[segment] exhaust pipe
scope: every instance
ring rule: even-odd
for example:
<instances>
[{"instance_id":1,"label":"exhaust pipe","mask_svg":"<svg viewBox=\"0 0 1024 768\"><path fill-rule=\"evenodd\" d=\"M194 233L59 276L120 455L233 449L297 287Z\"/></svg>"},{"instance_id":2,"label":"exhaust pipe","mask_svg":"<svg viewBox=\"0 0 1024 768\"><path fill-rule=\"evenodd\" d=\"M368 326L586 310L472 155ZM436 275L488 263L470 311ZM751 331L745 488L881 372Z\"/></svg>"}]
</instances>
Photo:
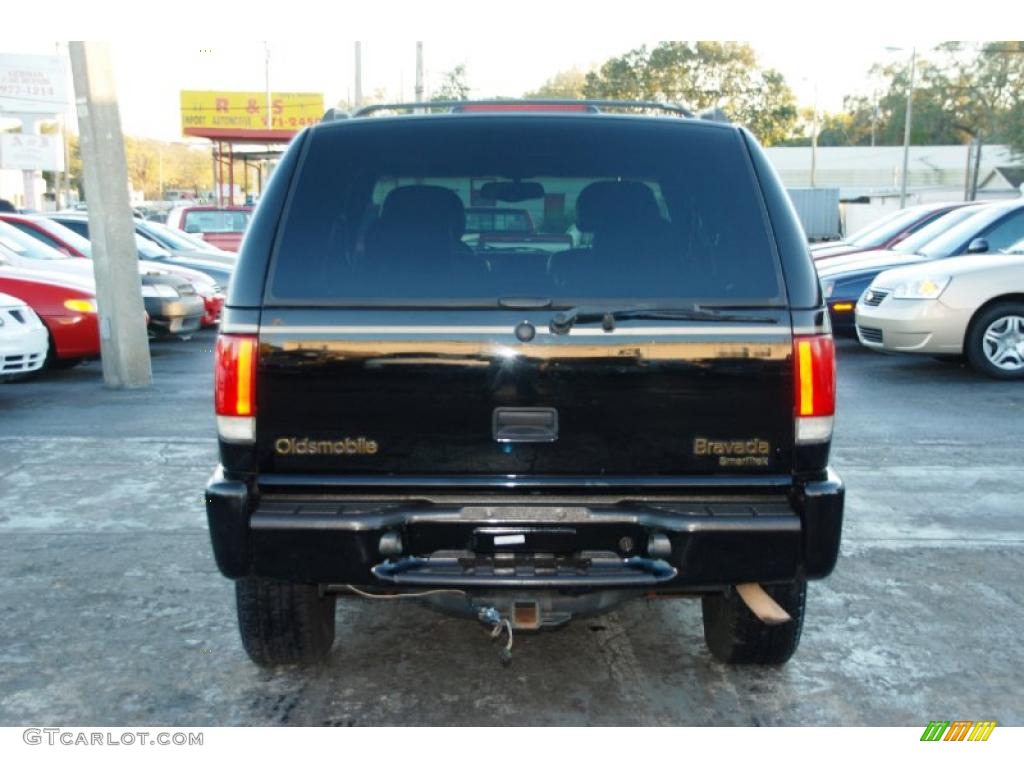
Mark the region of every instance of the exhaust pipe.
<instances>
[{"instance_id":1,"label":"exhaust pipe","mask_svg":"<svg viewBox=\"0 0 1024 768\"><path fill-rule=\"evenodd\" d=\"M735 590L749 610L762 622L769 625L781 624L792 620L790 614L786 611L757 583L736 584Z\"/></svg>"}]
</instances>

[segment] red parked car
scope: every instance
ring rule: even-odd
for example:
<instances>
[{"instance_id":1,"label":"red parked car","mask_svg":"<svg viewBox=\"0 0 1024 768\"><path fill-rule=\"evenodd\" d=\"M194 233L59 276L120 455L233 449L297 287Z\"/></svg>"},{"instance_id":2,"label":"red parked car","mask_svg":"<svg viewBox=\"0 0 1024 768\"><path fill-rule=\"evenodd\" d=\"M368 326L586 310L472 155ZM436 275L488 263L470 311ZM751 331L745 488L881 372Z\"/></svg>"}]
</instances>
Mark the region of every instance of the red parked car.
<instances>
[{"instance_id":1,"label":"red parked car","mask_svg":"<svg viewBox=\"0 0 1024 768\"><path fill-rule=\"evenodd\" d=\"M243 236L252 214L253 206L228 206L220 207L211 206L183 206L170 209L165 226L182 230L187 233L198 234L206 241L224 250L235 252L239 250Z\"/></svg>"},{"instance_id":2,"label":"red parked car","mask_svg":"<svg viewBox=\"0 0 1024 768\"><path fill-rule=\"evenodd\" d=\"M69 256L91 258L91 243L89 239L59 222L42 215L0 213L0 221L10 225L41 242ZM147 270L171 272L180 276L192 283L204 303L204 314L200 325L205 328L219 323L225 300L224 293L215 286L214 280L200 272L173 263L140 261L141 271L144 275Z\"/></svg>"},{"instance_id":3,"label":"red parked car","mask_svg":"<svg viewBox=\"0 0 1024 768\"><path fill-rule=\"evenodd\" d=\"M95 293L90 281L68 275L21 269L7 265L0 250L0 292L19 298L31 307L41 319L49 332L50 342L46 366L58 368L71 367L84 359L98 357L100 353L100 340L98 326Z\"/></svg>"}]
</instances>

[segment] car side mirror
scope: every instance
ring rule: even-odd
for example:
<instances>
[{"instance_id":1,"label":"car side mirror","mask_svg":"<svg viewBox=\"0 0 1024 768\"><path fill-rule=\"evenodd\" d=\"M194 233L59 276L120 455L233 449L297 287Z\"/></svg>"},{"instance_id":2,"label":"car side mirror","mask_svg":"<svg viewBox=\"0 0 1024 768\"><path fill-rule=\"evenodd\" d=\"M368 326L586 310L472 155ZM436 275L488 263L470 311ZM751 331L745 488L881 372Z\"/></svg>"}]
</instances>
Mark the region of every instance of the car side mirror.
<instances>
[{"instance_id":1,"label":"car side mirror","mask_svg":"<svg viewBox=\"0 0 1024 768\"><path fill-rule=\"evenodd\" d=\"M976 238L969 243L967 250L967 254L978 254L987 253L989 250L989 242L984 238Z\"/></svg>"}]
</instances>

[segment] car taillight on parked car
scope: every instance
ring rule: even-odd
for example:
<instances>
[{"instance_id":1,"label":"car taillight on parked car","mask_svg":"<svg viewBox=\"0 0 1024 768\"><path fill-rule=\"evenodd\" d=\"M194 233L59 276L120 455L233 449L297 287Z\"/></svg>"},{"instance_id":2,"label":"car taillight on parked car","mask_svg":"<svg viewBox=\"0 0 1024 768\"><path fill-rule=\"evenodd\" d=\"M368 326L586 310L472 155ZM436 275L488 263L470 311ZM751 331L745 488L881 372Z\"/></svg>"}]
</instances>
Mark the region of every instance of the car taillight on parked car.
<instances>
[{"instance_id":1,"label":"car taillight on parked car","mask_svg":"<svg viewBox=\"0 0 1024 768\"><path fill-rule=\"evenodd\" d=\"M258 358L258 339L254 336L232 335L222 335L217 338L215 354L215 407L219 437L228 442L247 443L255 441L256 391L256 374Z\"/></svg>"},{"instance_id":2,"label":"car taillight on parked car","mask_svg":"<svg viewBox=\"0 0 1024 768\"><path fill-rule=\"evenodd\" d=\"M795 336L793 344L796 439L797 444L823 442L831 439L835 407L835 359L834 342L831 335Z\"/></svg>"}]
</instances>

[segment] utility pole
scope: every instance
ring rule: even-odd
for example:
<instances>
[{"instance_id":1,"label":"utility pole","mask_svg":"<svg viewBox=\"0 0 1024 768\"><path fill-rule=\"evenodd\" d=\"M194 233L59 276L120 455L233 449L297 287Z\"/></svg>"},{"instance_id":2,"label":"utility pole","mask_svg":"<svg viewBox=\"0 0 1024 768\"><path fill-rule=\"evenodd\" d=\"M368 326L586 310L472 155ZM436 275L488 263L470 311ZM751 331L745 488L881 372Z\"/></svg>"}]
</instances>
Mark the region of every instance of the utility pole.
<instances>
[{"instance_id":1,"label":"utility pole","mask_svg":"<svg viewBox=\"0 0 1024 768\"><path fill-rule=\"evenodd\" d=\"M272 115L271 93L270 82L270 51L268 41L264 41L265 55L265 81L266 103L266 116L267 130L273 130Z\"/></svg>"},{"instance_id":2,"label":"utility pole","mask_svg":"<svg viewBox=\"0 0 1024 768\"><path fill-rule=\"evenodd\" d=\"M423 57L423 43L420 41L416 41L416 60L415 83L415 101L420 103L424 101L424 80Z\"/></svg>"},{"instance_id":3,"label":"utility pole","mask_svg":"<svg viewBox=\"0 0 1024 768\"><path fill-rule=\"evenodd\" d=\"M980 167L982 156L982 135L979 133L975 138L975 149L974 161L972 169L970 198L971 202L977 199L977 193L979 178Z\"/></svg>"},{"instance_id":4,"label":"utility pole","mask_svg":"<svg viewBox=\"0 0 1024 768\"><path fill-rule=\"evenodd\" d=\"M813 120L812 120L811 153L810 184L812 188L816 186L816 161L818 134L818 87L816 81L814 87Z\"/></svg>"},{"instance_id":5,"label":"utility pole","mask_svg":"<svg viewBox=\"0 0 1024 768\"><path fill-rule=\"evenodd\" d=\"M909 155L909 150L911 135L913 99L916 59L916 47L912 47L910 62L910 71L905 118L904 142L900 191L900 209L906 208Z\"/></svg>"},{"instance_id":6,"label":"utility pole","mask_svg":"<svg viewBox=\"0 0 1024 768\"><path fill-rule=\"evenodd\" d=\"M80 146L88 204L88 214L99 317L102 367L105 386L113 388L142 388L153 383L142 299L134 229L128 193L124 142L108 44L77 41L69 44L80 133Z\"/></svg>"},{"instance_id":7,"label":"utility pole","mask_svg":"<svg viewBox=\"0 0 1024 768\"><path fill-rule=\"evenodd\" d=\"M361 42L356 40L354 55L355 55L354 98L354 108L357 110L362 107L362 78L361 55Z\"/></svg>"}]
</instances>

